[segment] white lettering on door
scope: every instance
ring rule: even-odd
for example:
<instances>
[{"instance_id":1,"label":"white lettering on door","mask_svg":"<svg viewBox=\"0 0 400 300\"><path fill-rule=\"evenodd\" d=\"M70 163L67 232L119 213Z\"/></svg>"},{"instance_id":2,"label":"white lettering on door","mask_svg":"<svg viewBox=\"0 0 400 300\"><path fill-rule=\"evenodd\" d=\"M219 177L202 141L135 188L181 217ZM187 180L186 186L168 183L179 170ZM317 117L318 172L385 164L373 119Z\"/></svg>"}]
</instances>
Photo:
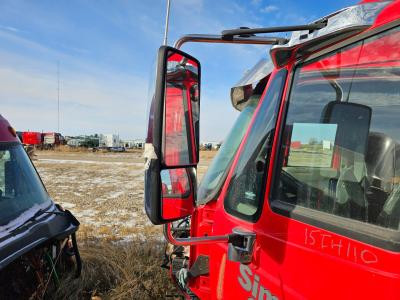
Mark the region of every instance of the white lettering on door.
<instances>
[{"instance_id":1,"label":"white lettering on door","mask_svg":"<svg viewBox=\"0 0 400 300\"><path fill-rule=\"evenodd\" d=\"M340 239L329 234L322 233L321 230L309 230L307 227L305 230L305 239L304 241L305 245L314 247L344 258L349 259L355 262L361 261L366 264L373 264L378 262L378 256L372 251L368 249L362 248L357 248L355 244L349 241Z\"/></svg>"}]
</instances>

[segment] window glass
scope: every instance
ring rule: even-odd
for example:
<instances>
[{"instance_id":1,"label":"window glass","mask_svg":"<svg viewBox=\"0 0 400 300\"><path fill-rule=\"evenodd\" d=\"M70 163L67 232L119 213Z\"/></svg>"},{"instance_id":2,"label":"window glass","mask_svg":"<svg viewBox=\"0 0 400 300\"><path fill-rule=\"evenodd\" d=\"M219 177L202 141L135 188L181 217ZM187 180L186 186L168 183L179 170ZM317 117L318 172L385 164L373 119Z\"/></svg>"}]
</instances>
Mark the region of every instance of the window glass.
<instances>
[{"instance_id":1,"label":"window glass","mask_svg":"<svg viewBox=\"0 0 400 300\"><path fill-rule=\"evenodd\" d=\"M226 177L230 165L248 127L248 125L259 102L261 95L253 95L248 101L245 108L240 113L235 123L209 167L202 180L198 188L197 197L197 204L204 204L211 200L215 197L222 185Z\"/></svg>"},{"instance_id":2,"label":"window glass","mask_svg":"<svg viewBox=\"0 0 400 300\"><path fill-rule=\"evenodd\" d=\"M400 213L400 158L400 70L400 36L398 28L362 41L323 58L299 67L296 71L289 103L280 153L280 161L278 179L274 192L274 199L340 216L394 229L399 229Z\"/></svg>"},{"instance_id":3,"label":"window glass","mask_svg":"<svg viewBox=\"0 0 400 300\"><path fill-rule=\"evenodd\" d=\"M0 226L6 225L11 221L19 216L25 211L37 204L42 204L46 202L50 204L50 200L36 172L21 145L6 143L0 143Z\"/></svg>"},{"instance_id":4,"label":"window glass","mask_svg":"<svg viewBox=\"0 0 400 300\"><path fill-rule=\"evenodd\" d=\"M269 151L273 137L273 131L275 127L277 113L286 77L286 70L282 70L274 76L253 123L250 129L243 148L229 184L225 201L225 207L228 212L243 218L254 221L256 219L258 210L261 205L263 197L263 188L265 181L265 175L267 167Z\"/></svg>"}]
</instances>

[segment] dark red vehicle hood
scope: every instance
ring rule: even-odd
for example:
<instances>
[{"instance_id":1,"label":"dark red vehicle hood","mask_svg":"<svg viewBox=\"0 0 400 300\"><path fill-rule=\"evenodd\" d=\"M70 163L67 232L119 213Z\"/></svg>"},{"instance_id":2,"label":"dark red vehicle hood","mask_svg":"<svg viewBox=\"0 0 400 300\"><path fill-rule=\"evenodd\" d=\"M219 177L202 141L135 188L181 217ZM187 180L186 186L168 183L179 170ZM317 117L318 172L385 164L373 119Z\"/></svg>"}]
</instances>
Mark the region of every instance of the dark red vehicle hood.
<instances>
[{"instance_id":1,"label":"dark red vehicle hood","mask_svg":"<svg viewBox=\"0 0 400 300\"><path fill-rule=\"evenodd\" d=\"M0 115L0 142L19 142L19 140L14 130L6 119Z\"/></svg>"}]
</instances>

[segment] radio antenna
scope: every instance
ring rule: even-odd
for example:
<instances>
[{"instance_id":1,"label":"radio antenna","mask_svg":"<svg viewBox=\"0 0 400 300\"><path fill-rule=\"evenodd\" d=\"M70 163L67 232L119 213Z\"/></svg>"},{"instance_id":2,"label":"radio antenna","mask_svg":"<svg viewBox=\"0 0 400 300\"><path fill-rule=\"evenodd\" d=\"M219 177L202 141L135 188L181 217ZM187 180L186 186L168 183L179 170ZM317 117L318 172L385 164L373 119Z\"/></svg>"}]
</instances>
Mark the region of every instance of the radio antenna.
<instances>
[{"instance_id":1,"label":"radio antenna","mask_svg":"<svg viewBox=\"0 0 400 300\"><path fill-rule=\"evenodd\" d=\"M60 61L57 61L57 131L59 134L60 130Z\"/></svg>"},{"instance_id":2,"label":"radio antenna","mask_svg":"<svg viewBox=\"0 0 400 300\"><path fill-rule=\"evenodd\" d=\"M166 14L165 25L164 40L163 45L167 45L168 28L169 22L170 3L170 0L167 0L167 10Z\"/></svg>"}]
</instances>

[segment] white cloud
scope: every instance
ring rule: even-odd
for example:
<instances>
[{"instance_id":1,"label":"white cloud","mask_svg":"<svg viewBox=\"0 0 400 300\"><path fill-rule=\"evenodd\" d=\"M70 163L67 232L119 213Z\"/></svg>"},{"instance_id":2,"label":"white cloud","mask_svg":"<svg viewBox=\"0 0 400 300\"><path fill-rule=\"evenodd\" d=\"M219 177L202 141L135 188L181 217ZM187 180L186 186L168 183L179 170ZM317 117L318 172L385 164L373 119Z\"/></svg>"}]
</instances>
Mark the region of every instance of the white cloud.
<instances>
[{"instance_id":1,"label":"white cloud","mask_svg":"<svg viewBox=\"0 0 400 300\"><path fill-rule=\"evenodd\" d=\"M278 10L279 8L277 6L273 5L269 5L265 6L265 7L261 9L261 12L266 13L270 13Z\"/></svg>"},{"instance_id":2,"label":"white cloud","mask_svg":"<svg viewBox=\"0 0 400 300\"><path fill-rule=\"evenodd\" d=\"M20 32L20 30L14 27L10 26L6 26L0 25L0 29L1 29L14 32Z\"/></svg>"}]
</instances>

